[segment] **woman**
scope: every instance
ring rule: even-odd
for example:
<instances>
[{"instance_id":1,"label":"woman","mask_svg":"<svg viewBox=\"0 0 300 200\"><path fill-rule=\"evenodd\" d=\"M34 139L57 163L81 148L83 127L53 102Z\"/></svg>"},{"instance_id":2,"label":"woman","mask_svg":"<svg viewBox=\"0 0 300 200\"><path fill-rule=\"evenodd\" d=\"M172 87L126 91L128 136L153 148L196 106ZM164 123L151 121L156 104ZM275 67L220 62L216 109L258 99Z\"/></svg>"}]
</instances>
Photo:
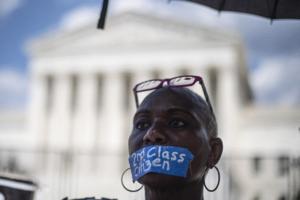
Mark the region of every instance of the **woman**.
<instances>
[{"instance_id":1,"label":"woman","mask_svg":"<svg viewBox=\"0 0 300 200\"><path fill-rule=\"evenodd\" d=\"M170 79L145 81L134 88L137 106L138 107L133 120L133 129L128 141L130 158L129 158L133 180L136 180L145 187L145 196L146 200L203 200L203 188L205 185L205 176L210 168L211 170L220 159L223 149L222 140L217 137L217 127L215 118L201 77L193 76L183 76ZM206 102L197 94L185 88L199 82L204 90L206 98ZM145 98L139 106L138 93L146 90L155 90Z\"/></svg>"}]
</instances>

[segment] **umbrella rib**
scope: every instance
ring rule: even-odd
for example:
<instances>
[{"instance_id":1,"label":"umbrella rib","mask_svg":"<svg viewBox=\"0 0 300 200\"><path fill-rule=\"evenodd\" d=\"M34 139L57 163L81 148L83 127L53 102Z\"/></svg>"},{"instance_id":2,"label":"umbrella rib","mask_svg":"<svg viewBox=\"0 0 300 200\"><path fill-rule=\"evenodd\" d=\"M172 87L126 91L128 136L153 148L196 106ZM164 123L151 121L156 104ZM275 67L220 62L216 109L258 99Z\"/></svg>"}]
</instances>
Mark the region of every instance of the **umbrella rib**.
<instances>
[{"instance_id":1,"label":"umbrella rib","mask_svg":"<svg viewBox=\"0 0 300 200\"><path fill-rule=\"evenodd\" d=\"M273 6L272 12L270 18L272 19L270 20L276 19L277 13L277 9L279 0L275 0L275 2Z\"/></svg>"},{"instance_id":2,"label":"umbrella rib","mask_svg":"<svg viewBox=\"0 0 300 200\"><path fill-rule=\"evenodd\" d=\"M104 29L105 21L106 18L108 5L109 1L107 0L103 0L102 4L102 8L99 20L97 26L97 28Z\"/></svg>"},{"instance_id":3,"label":"umbrella rib","mask_svg":"<svg viewBox=\"0 0 300 200\"><path fill-rule=\"evenodd\" d=\"M226 2L226 0L222 0L221 2L218 10L219 12L223 10Z\"/></svg>"}]
</instances>

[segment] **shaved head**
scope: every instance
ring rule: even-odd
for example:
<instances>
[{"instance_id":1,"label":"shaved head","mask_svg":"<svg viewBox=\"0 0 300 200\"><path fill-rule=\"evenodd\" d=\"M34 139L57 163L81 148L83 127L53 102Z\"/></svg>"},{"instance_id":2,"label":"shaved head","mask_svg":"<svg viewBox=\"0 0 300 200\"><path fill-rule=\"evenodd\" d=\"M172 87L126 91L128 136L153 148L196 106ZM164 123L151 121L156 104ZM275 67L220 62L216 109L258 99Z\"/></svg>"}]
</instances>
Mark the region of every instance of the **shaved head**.
<instances>
[{"instance_id":1,"label":"shaved head","mask_svg":"<svg viewBox=\"0 0 300 200\"><path fill-rule=\"evenodd\" d=\"M138 109L144 106L150 99L157 98L163 98L160 100L164 101L163 97L166 95L171 96L174 101L178 101L185 100L186 104L186 108L193 109L197 115L198 115L202 122L207 132L210 137L217 137L217 125L215 117L204 99L196 93L186 88L164 87L159 89L158 89L149 94L143 101L141 104Z\"/></svg>"}]
</instances>

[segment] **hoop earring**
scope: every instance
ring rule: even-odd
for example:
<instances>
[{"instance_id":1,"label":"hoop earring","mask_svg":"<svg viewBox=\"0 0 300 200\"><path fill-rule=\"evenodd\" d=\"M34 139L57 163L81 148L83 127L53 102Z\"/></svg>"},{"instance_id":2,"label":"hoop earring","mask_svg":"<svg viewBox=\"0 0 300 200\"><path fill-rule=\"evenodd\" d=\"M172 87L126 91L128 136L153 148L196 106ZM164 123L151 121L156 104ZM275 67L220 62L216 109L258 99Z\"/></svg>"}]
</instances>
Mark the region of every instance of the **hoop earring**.
<instances>
[{"instance_id":1,"label":"hoop earring","mask_svg":"<svg viewBox=\"0 0 300 200\"><path fill-rule=\"evenodd\" d=\"M204 177L204 186L207 191L212 192L216 191L219 186L221 177L220 174L219 169L215 166L213 167L216 169L218 176L218 181L216 186L214 187L216 188L210 189L206 186L205 179Z\"/></svg>"},{"instance_id":2,"label":"hoop earring","mask_svg":"<svg viewBox=\"0 0 300 200\"><path fill-rule=\"evenodd\" d=\"M129 169L130 171L130 168L128 168L124 170L121 176L121 184L124 189L129 192L137 192L143 188L143 185L141 185L141 187L135 190L130 189L127 187L125 185L123 181L124 176Z\"/></svg>"}]
</instances>

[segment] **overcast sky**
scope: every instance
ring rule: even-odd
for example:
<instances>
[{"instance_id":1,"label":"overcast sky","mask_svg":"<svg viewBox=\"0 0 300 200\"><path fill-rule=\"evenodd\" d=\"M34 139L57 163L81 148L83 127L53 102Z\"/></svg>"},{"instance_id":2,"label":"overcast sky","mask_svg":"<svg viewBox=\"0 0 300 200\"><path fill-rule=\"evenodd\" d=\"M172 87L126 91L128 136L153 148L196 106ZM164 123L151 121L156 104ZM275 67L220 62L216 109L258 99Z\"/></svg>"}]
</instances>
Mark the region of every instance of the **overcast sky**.
<instances>
[{"instance_id":1,"label":"overcast sky","mask_svg":"<svg viewBox=\"0 0 300 200\"><path fill-rule=\"evenodd\" d=\"M248 66L250 73L250 80L253 88L257 103L261 104L276 105L300 105L300 20L292 20L274 21L271 26L270 20L251 15L225 12L219 13L209 8L192 3L188 3L180 1L173 1L169 3L165 0L111 0L109 11L109 15L127 10L136 10L143 13L150 13L154 15L161 15L174 18L196 24L202 24L220 29L228 29L237 31L244 40L246 49ZM70 0L50 0L46 1L34 0L0 0L0 95L0 108L25 108L28 95L28 73L26 52L24 46L28 40L36 37L50 30L64 28L71 29L91 21L97 22L100 10L100 0L86 0L82 1Z\"/></svg>"}]
</instances>

